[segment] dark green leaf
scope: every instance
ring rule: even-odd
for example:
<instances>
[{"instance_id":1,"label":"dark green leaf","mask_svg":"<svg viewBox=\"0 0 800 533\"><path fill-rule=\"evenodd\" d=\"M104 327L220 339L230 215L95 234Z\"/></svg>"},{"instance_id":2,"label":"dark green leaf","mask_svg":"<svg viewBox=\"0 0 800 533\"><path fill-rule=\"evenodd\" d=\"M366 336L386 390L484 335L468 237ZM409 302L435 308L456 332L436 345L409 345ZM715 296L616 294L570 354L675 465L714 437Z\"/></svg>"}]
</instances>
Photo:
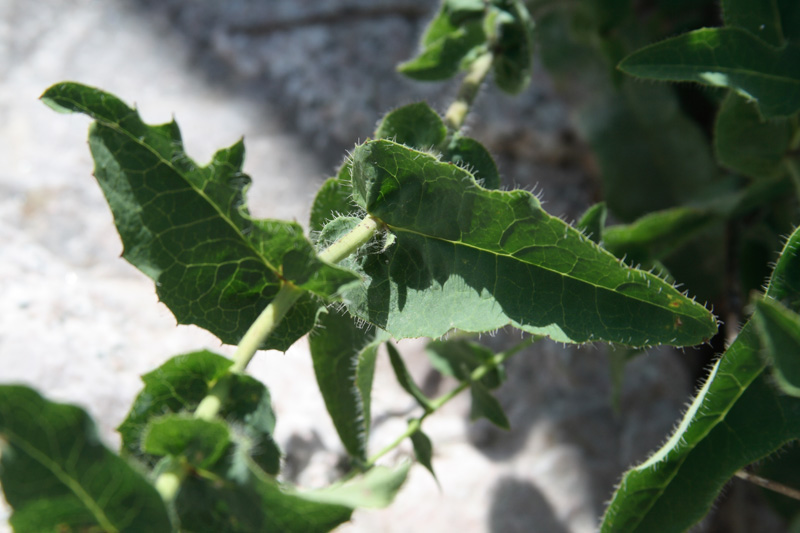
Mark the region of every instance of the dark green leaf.
<instances>
[{"instance_id":1,"label":"dark green leaf","mask_svg":"<svg viewBox=\"0 0 800 533\"><path fill-rule=\"evenodd\" d=\"M470 420L474 421L480 418L485 418L495 425L503 429L510 430L510 423L507 418L502 407L496 399L481 382L474 382L470 388L472 401L470 415Z\"/></svg>"},{"instance_id":2,"label":"dark green leaf","mask_svg":"<svg viewBox=\"0 0 800 533\"><path fill-rule=\"evenodd\" d=\"M185 458L189 463L198 468L205 468L216 463L227 449L231 441L231 436L226 424L219 420L210 421L197 419L187 414L161 416L151 421L144 434L142 448L146 453L159 456L164 456L168 455Z\"/></svg>"},{"instance_id":3,"label":"dark green leaf","mask_svg":"<svg viewBox=\"0 0 800 533\"><path fill-rule=\"evenodd\" d=\"M331 310L320 317L318 327L309 338L310 349L317 381L328 411L346 450L354 458L360 461L366 461L368 437L370 428L370 402L373 376L378 345L388 337L375 327L356 324L355 320L345 312Z\"/></svg>"},{"instance_id":4,"label":"dark green leaf","mask_svg":"<svg viewBox=\"0 0 800 533\"><path fill-rule=\"evenodd\" d=\"M666 81L692 81L707 85L731 88L743 96L756 101L763 116L769 118L792 115L800 110L800 45L790 44L778 50L743 29L730 27L700 29L645 47L635 52L622 61L619 66L626 73L643 78Z\"/></svg>"},{"instance_id":5,"label":"dark green leaf","mask_svg":"<svg viewBox=\"0 0 800 533\"><path fill-rule=\"evenodd\" d=\"M499 189L501 184L499 172L493 158L482 144L471 138L455 134L451 142L442 155L443 160L454 163L468 170L485 189Z\"/></svg>"},{"instance_id":6,"label":"dark green leaf","mask_svg":"<svg viewBox=\"0 0 800 533\"><path fill-rule=\"evenodd\" d=\"M457 166L437 161L434 157L382 139L361 145L354 152L353 175L355 199L365 210L382 221L396 237L395 243L383 253L365 256L360 264L365 283L347 293L350 312L389 331L396 338L425 336L438 337L455 328L467 331L488 331L510 324L532 333L567 342L603 340L635 345L662 343L685 345L698 343L714 334L717 325L708 311L653 275L627 267L562 221L545 213L534 196L524 191L489 191L477 185L470 174Z\"/></svg>"},{"instance_id":7,"label":"dark green leaf","mask_svg":"<svg viewBox=\"0 0 800 533\"><path fill-rule=\"evenodd\" d=\"M460 70L463 59L474 49L485 43L486 37L480 19L458 20L458 23L453 22L444 6L435 19L431 22L422 39L422 50L417 57L398 66L398 71L411 78L426 81L444 80L453 76Z\"/></svg>"},{"instance_id":8,"label":"dark green leaf","mask_svg":"<svg viewBox=\"0 0 800 533\"><path fill-rule=\"evenodd\" d=\"M604 517L601 531L640 532L683 531L701 519L711 507L718 493L737 470L770 454L791 440L800 438L800 400L780 394L762 375L766 365L759 353L760 345L753 320L744 326L736 339L714 366L705 384L683 418L682 422L667 443L644 463L626 473ZM795 231L788 241L773 273L767 292L767 297L787 304L792 309L800 309L800 231Z\"/></svg>"},{"instance_id":9,"label":"dark green leaf","mask_svg":"<svg viewBox=\"0 0 800 533\"><path fill-rule=\"evenodd\" d=\"M463 339L455 339L453 340L435 340L428 343L425 350L434 368L443 374L453 377L460 381L468 381L472 372L478 367L492 361L495 355L493 351L479 344ZM505 371L501 365L488 372L481 380L482 384L489 389L493 389L499 387L505 379Z\"/></svg>"},{"instance_id":10,"label":"dark green leaf","mask_svg":"<svg viewBox=\"0 0 800 533\"><path fill-rule=\"evenodd\" d=\"M527 87L530 82L532 71L532 59L534 48L534 24L522 0L493 0L492 4L500 9L490 9L486 24L493 27L491 32L494 37L492 44L494 80L498 87L504 91L513 94L519 93Z\"/></svg>"},{"instance_id":11,"label":"dark green leaf","mask_svg":"<svg viewBox=\"0 0 800 533\"><path fill-rule=\"evenodd\" d=\"M756 302L755 316L763 347L763 352L768 362L772 363L773 374L778 385L783 392L795 397L800 397L800 316L782 305L778 302L767 298Z\"/></svg>"},{"instance_id":12,"label":"dark green leaf","mask_svg":"<svg viewBox=\"0 0 800 533\"><path fill-rule=\"evenodd\" d=\"M391 342L387 342L386 345L391 364L398 382L404 390L410 394L428 413L433 410L429 399L416 384L413 378L406 367L404 362L401 356L395 347Z\"/></svg>"},{"instance_id":13,"label":"dark green leaf","mask_svg":"<svg viewBox=\"0 0 800 533\"><path fill-rule=\"evenodd\" d=\"M775 0L722 0L722 9L725 26L735 26L746 30L773 46L778 47L782 46L784 42L782 31L780 14L776 4Z\"/></svg>"},{"instance_id":14,"label":"dark green leaf","mask_svg":"<svg viewBox=\"0 0 800 533\"><path fill-rule=\"evenodd\" d=\"M417 430L410 437L413 446L416 459L430 472L432 476L436 479L436 475L433 468L432 462L433 448L430 438L421 430Z\"/></svg>"},{"instance_id":15,"label":"dark green leaf","mask_svg":"<svg viewBox=\"0 0 800 533\"><path fill-rule=\"evenodd\" d=\"M401 144L420 149L425 149L438 146L443 142L447 134L447 130L440 116L424 102L420 102L401 107L387 114L380 123L375 133L375 137L381 139L389 139Z\"/></svg>"},{"instance_id":16,"label":"dark green leaf","mask_svg":"<svg viewBox=\"0 0 800 533\"><path fill-rule=\"evenodd\" d=\"M311 209L310 220L310 229L315 232L320 232L325 225L336 217L348 214L353 210L352 195L352 185L349 179L345 180L333 177L326 180L318 191Z\"/></svg>"},{"instance_id":17,"label":"dark green leaf","mask_svg":"<svg viewBox=\"0 0 800 533\"><path fill-rule=\"evenodd\" d=\"M98 437L95 426L86 412L75 406L51 403L29 388L21 386L0 386L0 479L6 499L14 510L10 522L16 532L103 530L109 532L134 531L171 532L172 528L164 504L153 486L123 460L104 447Z\"/></svg>"},{"instance_id":18,"label":"dark green leaf","mask_svg":"<svg viewBox=\"0 0 800 533\"><path fill-rule=\"evenodd\" d=\"M774 178L785 172L784 160L789 149L793 134L793 129L789 119L775 119L768 121L762 119L754 103L748 101L735 93L731 92L722 104L716 119L714 140L717 157L720 163L734 171L757 178Z\"/></svg>"},{"instance_id":19,"label":"dark green leaf","mask_svg":"<svg viewBox=\"0 0 800 533\"><path fill-rule=\"evenodd\" d=\"M588 140L595 153L600 170L606 202L610 211L623 221L631 221L647 213L672 207L694 200L698 192L714 180L717 170L709 144L703 131L680 110L677 99L669 87L650 84L631 83L629 79L619 90L606 92L593 107L584 109L580 117L579 127Z\"/></svg>"},{"instance_id":20,"label":"dark green leaf","mask_svg":"<svg viewBox=\"0 0 800 533\"><path fill-rule=\"evenodd\" d=\"M183 149L180 133L175 122L158 126L148 126L141 121L137 112L112 95L96 89L73 83L60 83L47 90L41 98L53 107L86 114L96 120L91 129L89 142L95 162L95 175L111 208L124 246L123 257L154 280L159 297L172 311L179 323L192 323L211 331L225 343L237 344L249 326L274 297L285 279L324 298L332 298L342 285L353 280L352 274L321 262L298 224L274 220L258 220L250 218L243 195L251 179L240 171L245 152L242 141L217 152L207 166L201 167L188 158ZM263 348L285 349L312 327L317 307L309 294L290 310Z\"/></svg>"},{"instance_id":21,"label":"dark green leaf","mask_svg":"<svg viewBox=\"0 0 800 533\"><path fill-rule=\"evenodd\" d=\"M594 242L600 244L603 240L606 223L607 214L607 210L605 202L601 202L590 206L582 216L577 223L576 228Z\"/></svg>"},{"instance_id":22,"label":"dark green leaf","mask_svg":"<svg viewBox=\"0 0 800 533\"><path fill-rule=\"evenodd\" d=\"M780 13L783 33L784 38L788 41L796 43L800 42L800 4L794 0L776 0L776 4Z\"/></svg>"}]
</instances>

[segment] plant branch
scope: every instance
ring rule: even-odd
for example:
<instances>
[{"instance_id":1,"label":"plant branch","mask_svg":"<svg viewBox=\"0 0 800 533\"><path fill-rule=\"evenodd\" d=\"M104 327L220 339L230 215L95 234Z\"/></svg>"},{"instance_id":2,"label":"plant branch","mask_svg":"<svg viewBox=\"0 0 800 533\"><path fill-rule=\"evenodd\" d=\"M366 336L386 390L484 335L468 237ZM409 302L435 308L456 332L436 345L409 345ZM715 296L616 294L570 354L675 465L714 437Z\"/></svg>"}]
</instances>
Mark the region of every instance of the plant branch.
<instances>
[{"instance_id":1,"label":"plant branch","mask_svg":"<svg viewBox=\"0 0 800 533\"><path fill-rule=\"evenodd\" d=\"M473 61L466 76L463 80L459 89L457 98L449 107L445 114L444 119L445 124L451 132L460 130L463 126L467 115L476 97L481 84L487 75L493 63L494 57L491 52L486 52Z\"/></svg>"},{"instance_id":2,"label":"plant branch","mask_svg":"<svg viewBox=\"0 0 800 533\"><path fill-rule=\"evenodd\" d=\"M744 470L740 470L735 473L735 476L746 481L796 500L800 500L800 490L779 483L750 473Z\"/></svg>"},{"instance_id":3,"label":"plant branch","mask_svg":"<svg viewBox=\"0 0 800 533\"><path fill-rule=\"evenodd\" d=\"M391 443L370 457L364 465L364 470L371 468L382 457L401 444L405 439L410 437L421 429L422 422L430 415L434 413L477 381L481 379L489 372L493 370L515 354L544 337L538 336L530 336L512 348L496 354L488 361L477 367L472 371L469 377L455 388L430 402L430 410L423 413L420 417L409 420L407 429Z\"/></svg>"}]
</instances>

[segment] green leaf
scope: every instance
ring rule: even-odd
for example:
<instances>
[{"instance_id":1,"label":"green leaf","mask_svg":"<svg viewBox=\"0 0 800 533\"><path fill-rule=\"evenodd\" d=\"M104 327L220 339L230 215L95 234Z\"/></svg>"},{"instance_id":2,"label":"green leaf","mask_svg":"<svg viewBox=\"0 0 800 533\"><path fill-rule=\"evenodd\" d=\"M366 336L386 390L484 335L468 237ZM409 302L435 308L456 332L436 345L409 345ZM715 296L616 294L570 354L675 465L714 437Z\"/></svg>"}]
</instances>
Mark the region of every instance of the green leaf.
<instances>
[{"instance_id":1,"label":"green leaf","mask_svg":"<svg viewBox=\"0 0 800 533\"><path fill-rule=\"evenodd\" d=\"M89 144L95 161L95 175L111 208L124 246L123 257L154 280L159 297L172 311L179 323L191 323L207 329L227 344L237 344L249 326L276 295L285 279L323 298L333 298L342 285L353 280L352 274L321 262L298 224L274 220L255 220L249 214L243 197L251 179L240 171L245 149L241 141L216 153L208 165L201 167L188 158L183 149L179 129L174 122L158 126L148 126L142 122L137 112L112 95L93 88L73 83L60 83L47 90L41 98L53 107L86 114L96 120L90 130ZM318 306L307 293L289 312L262 347L285 350L312 327Z\"/></svg>"},{"instance_id":2,"label":"green leaf","mask_svg":"<svg viewBox=\"0 0 800 533\"><path fill-rule=\"evenodd\" d=\"M433 367L444 375L450 376L460 381L468 381L476 368L491 361L495 355L493 351L477 343L462 339L455 339L451 340L436 340L429 342L426 346L425 351ZM500 386L505 379L505 372L503 366L498 366L487 373L481 380L482 384L489 389L494 389Z\"/></svg>"},{"instance_id":3,"label":"green leaf","mask_svg":"<svg viewBox=\"0 0 800 533\"><path fill-rule=\"evenodd\" d=\"M331 310L320 317L318 327L309 338L310 349L317 381L328 411L344 446L350 456L362 462L366 461L368 437L370 428L370 404L373 376L378 347L387 337L382 331L370 326L359 325L345 312Z\"/></svg>"},{"instance_id":4,"label":"green leaf","mask_svg":"<svg viewBox=\"0 0 800 533\"><path fill-rule=\"evenodd\" d=\"M737 27L700 29L642 48L624 59L618 67L626 73L643 78L665 81L694 81L705 85L731 88L746 98L756 100L762 115L766 118L772 118L792 115L800 110L800 46L791 43L777 50L749 32Z\"/></svg>"},{"instance_id":5,"label":"green leaf","mask_svg":"<svg viewBox=\"0 0 800 533\"><path fill-rule=\"evenodd\" d=\"M398 66L399 72L413 79L425 81L445 80L455 75L461 68L463 59L476 48L485 44L486 38L480 18L476 19L470 18L453 20L447 9L443 6L436 18L431 22L422 38L422 50L416 58L403 63Z\"/></svg>"},{"instance_id":6,"label":"green leaf","mask_svg":"<svg viewBox=\"0 0 800 533\"><path fill-rule=\"evenodd\" d=\"M367 142L354 150L353 175L355 200L370 214L382 221L397 239L385 252L363 256L359 267L366 282L346 293L351 313L385 329L396 338L425 336L440 337L453 328L480 333L509 325L564 342L602 340L634 345L663 343L680 345L695 344L715 334L716 322L705 308L680 295L674 288L651 274L628 268L564 222L547 214L533 195L524 191L489 191L479 186L468 172L456 166L437 161L434 157L385 140Z\"/></svg>"},{"instance_id":7,"label":"green leaf","mask_svg":"<svg viewBox=\"0 0 800 533\"><path fill-rule=\"evenodd\" d=\"M737 470L770 454L791 440L800 438L800 400L783 395L768 383L763 374L765 363L759 353L761 347L754 323L750 321L743 327L738 336L714 366L705 384L683 418L678 428L666 444L645 462L626 473L605 514L601 531L640 532L683 531L701 519L711 507L718 493ZM800 309L800 231L796 230L787 242L773 273L767 292L767 297L787 304L792 309Z\"/></svg>"},{"instance_id":8,"label":"green leaf","mask_svg":"<svg viewBox=\"0 0 800 533\"><path fill-rule=\"evenodd\" d=\"M436 480L436 475L434 471L432 463L433 447L430 438L421 430L417 430L410 436L417 461L425 467Z\"/></svg>"},{"instance_id":9,"label":"green leaf","mask_svg":"<svg viewBox=\"0 0 800 533\"><path fill-rule=\"evenodd\" d=\"M776 4L780 13L783 35L787 41L796 43L800 42L800 5L794 0L776 0Z\"/></svg>"},{"instance_id":10,"label":"green leaf","mask_svg":"<svg viewBox=\"0 0 800 533\"><path fill-rule=\"evenodd\" d=\"M532 71L532 59L534 48L534 25L526 7L522 0L492 0L495 10L491 8L485 24L493 28L486 32L493 35L492 50L494 54L493 65L494 81L501 90L513 94L519 93L527 87L530 82Z\"/></svg>"},{"instance_id":11,"label":"green leaf","mask_svg":"<svg viewBox=\"0 0 800 533\"><path fill-rule=\"evenodd\" d=\"M144 434L142 448L146 453L161 456L184 457L189 463L198 468L205 468L216 463L227 449L231 441L231 436L226 424L219 420L208 421L195 418L188 414L174 414L157 418L151 421Z\"/></svg>"},{"instance_id":12,"label":"green leaf","mask_svg":"<svg viewBox=\"0 0 800 533\"><path fill-rule=\"evenodd\" d=\"M431 412L434 410L430 400L415 383L404 362L401 356L395 347L391 342L386 342L387 351L390 358L390 362L395 373L396 378L403 389L411 395L426 412Z\"/></svg>"},{"instance_id":13,"label":"green leaf","mask_svg":"<svg viewBox=\"0 0 800 533\"><path fill-rule=\"evenodd\" d=\"M594 242L600 245L603 240L607 216L607 208L605 202L600 202L589 207L576 224L576 228Z\"/></svg>"},{"instance_id":14,"label":"green leaf","mask_svg":"<svg viewBox=\"0 0 800 533\"><path fill-rule=\"evenodd\" d=\"M653 211L662 210L694 200L700 190L712 182L716 175L717 168L705 133L681 111L677 98L669 86L633 83L628 79L619 89L602 93L595 105L582 110L579 120L579 128L590 144L597 159L608 209L622 221L628 222Z\"/></svg>"},{"instance_id":15,"label":"green leaf","mask_svg":"<svg viewBox=\"0 0 800 533\"><path fill-rule=\"evenodd\" d=\"M784 42L781 25L780 13L775 0L722 0L722 6L723 18L726 26L735 26L748 31L773 46L778 47L782 46Z\"/></svg>"},{"instance_id":16,"label":"green leaf","mask_svg":"<svg viewBox=\"0 0 800 533\"><path fill-rule=\"evenodd\" d=\"M153 419L166 414L192 412L211 389L212 384L223 379L230 380L228 400L222 407L220 413L223 418L237 423L243 433L253 441L250 452L254 460L269 473L276 474L279 468L280 452L272 437L275 423L275 416L272 410L269 392L263 384L248 376L228 374L228 369L232 363L229 359L208 351L201 351L174 357L158 368L143 376L144 387L135 400L130 412L118 429L122 439L122 453L135 458L151 468L160 459L141 449L148 423Z\"/></svg>"},{"instance_id":17,"label":"green leaf","mask_svg":"<svg viewBox=\"0 0 800 533\"><path fill-rule=\"evenodd\" d=\"M800 397L800 315L788 309L775 300L763 299L756 302L755 316L763 347L763 352L767 361L771 363L776 383L784 393L796 397Z\"/></svg>"},{"instance_id":18,"label":"green leaf","mask_svg":"<svg viewBox=\"0 0 800 533\"><path fill-rule=\"evenodd\" d=\"M723 102L716 119L714 141L717 158L722 165L736 172L757 178L774 178L785 172L784 161L791 144L793 133L791 121L787 119L775 119L768 121L762 119L755 105L736 94L731 92Z\"/></svg>"},{"instance_id":19,"label":"green leaf","mask_svg":"<svg viewBox=\"0 0 800 533\"><path fill-rule=\"evenodd\" d=\"M311 210L309 226L312 232L319 232L332 220L340 216L348 214L353 211L355 206L352 201L352 184L348 175L346 179L335 177L326 180L317 192ZM342 168L349 168L350 165L349 160Z\"/></svg>"},{"instance_id":20,"label":"green leaf","mask_svg":"<svg viewBox=\"0 0 800 533\"><path fill-rule=\"evenodd\" d=\"M91 418L79 407L49 402L31 389L21 386L0 386L0 479L6 499L14 510L9 523L17 532L57 531L86 531L96 528L110 532L133 531L171 532L172 528L164 504L153 486L123 460L109 451L100 441Z\"/></svg>"},{"instance_id":21,"label":"green leaf","mask_svg":"<svg viewBox=\"0 0 800 533\"><path fill-rule=\"evenodd\" d=\"M388 113L380 123L375 132L375 137L381 139L387 139L419 149L423 149L438 146L443 142L447 134L447 130L442 119L427 103L420 102L401 107Z\"/></svg>"},{"instance_id":22,"label":"green leaf","mask_svg":"<svg viewBox=\"0 0 800 533\"><path fill-rule=\"evenodd\" d=\"M720 216L709 208L678 207L648 214L630 224L607 227L604 231L604 247L618 257L626 256L634 263L648 263L662 259L691 239L711 223L720 220Z\"/></svg>"},{"instance_id":23,"label":"green leaf","mask_svg":"<svg viewBox=\"0 0 800 533\"><path fill-rule=\"evenodd\" d=\"M443 160L451 162L468 170L485 189L499 189L501 184L499 172L493 158L483 145L473 139L456 133L442 155Z\"/></svg>"},{"instance_id":24,"label":"green leaf","mask_svg":"<svg viewBox=\"0 0 800 533\"><path fill-rule=\"evenodd\" d=\"M480 418L485 418L495 425L506 430L510 430L510 424L502 407L497 400L481 382L474 382L470 387L472 403L471 402L470 420L474 421Z\"/></svg>"},{"instance_id":25,"label":"green leaf","mask_svg":"<svg viewBox=\"0 0 800 533\"><path fill-rule=\"evenodd\" d=\"M391 504L406 479L411 463L405 463L393 468L378 466L372 468L364 474L354 479L335 484L327 488L300 493L299 495L308 500L317 502L342 505L354 508L383 508Z\"/></svg>"}]
</instances>

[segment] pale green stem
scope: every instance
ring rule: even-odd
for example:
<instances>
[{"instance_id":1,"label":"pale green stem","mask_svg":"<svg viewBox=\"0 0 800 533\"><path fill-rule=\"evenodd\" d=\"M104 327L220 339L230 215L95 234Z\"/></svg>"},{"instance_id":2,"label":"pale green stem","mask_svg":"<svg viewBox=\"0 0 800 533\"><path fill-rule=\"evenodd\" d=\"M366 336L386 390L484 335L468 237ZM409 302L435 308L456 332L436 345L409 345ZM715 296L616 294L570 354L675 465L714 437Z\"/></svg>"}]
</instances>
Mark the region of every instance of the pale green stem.
<instances>
[{"instance_id":1,"label":"pale green stem","mask_svg":"<svg viewBox=\"0 0 800 533\"><path fill-rule=\"evenodd\" d=\"M499 366L513 355L542 338L541 336L531 336L506 351L495 354L493 358L473 370L468 378L450 391L430 402L430 409L418 418L409 420L406 431L389 444L369 458L364 466L364 470L371 468L379 459L401 444L405 439L410 437L421 429L422 422L428 417L471 386L471 384L483 378L486 374Z\"/></svg>"},{"instance_id":2,"label":"pale green stem","mask_svg":"<svg viewBox=\"0 0 800 533\"><path fill-rule=\"evenodd\" d=\"M491 52L486 52L475 60L471 65L467 74L463 80L458 92L457 98L449 107L445 114L444 119L445 124L450 131L459 131L463 126L467 115L476 97L481 84L492 67L494 57Z\"/></svg>"},{"instance_id":3,"label":"pale green stem","mask_svg":"<svg viewBox=\"0 0 800 533\"><path fill-rule=\"evenodd\" d=\"M233 364L230 369L230 373L242 373L252 359L258 349L284 317L288 311L306 291L287 281L283 285L271 303L263 310L244 335L233 356ZM352 230L333 243L319 254L319 258L330 263L337 263L355 252L363 245L367 243L380 227L380 222L368 215ZM217 416L229 393L229 380L221 380L214 385L209 393L198 405L194 413L196 419L211 420ZM156 478L155 487L165 501L171 501L175 497L186 472L180 463L176 462Z\"/></svg>"}]
</instances>

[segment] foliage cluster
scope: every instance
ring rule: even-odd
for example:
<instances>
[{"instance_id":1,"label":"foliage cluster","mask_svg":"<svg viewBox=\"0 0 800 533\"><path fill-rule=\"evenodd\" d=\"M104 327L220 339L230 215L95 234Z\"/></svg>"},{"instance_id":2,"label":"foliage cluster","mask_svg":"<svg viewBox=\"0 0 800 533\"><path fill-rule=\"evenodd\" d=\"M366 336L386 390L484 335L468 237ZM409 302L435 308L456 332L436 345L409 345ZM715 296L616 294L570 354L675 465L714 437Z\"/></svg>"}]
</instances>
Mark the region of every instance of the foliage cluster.
<instances>
[{"instance_id":1,"label":"foliage cluster","mask_svg":"<svg viewBox=\"0 0 800 533\"><path fill-rule=\"evenodd\" d=\"M630 347L630 355L650 345L690 346L712 341L719 324L710 311L674 287L677 280L720 310L732 341L717 360L672 438L647 461L626 473L604 516L602 531L681 531L702 519L734 473L771 455L800 436L800 232L792 233L800 184L797 162L800 143L800 5L790 0L722 0L722 26L696 29L644 46L665 36L713 22L713 2L663 1L643 7L628 0L561 2L549 0L445 0L422 37L420 54L398 70L418 80L443 80L465 71L458 97L442 117L422 102L391 111L318 192L311 211L310 238L296 222L251 218L244 197L250 178L242 173L243 143L219 151L202 167L185 155L177 124L146 125L134 110L113 95L76 83L57 83L41 99L56 110L86 114L94 120L88 137L97 179L112 210L127 260L153 279L158 294L180 323L196 324L238 348L232 359L206 351L176 356L143 377L144 387L121 426L122 450L116 455L99 442L89 416L77 407L52 403L25 386L0 385L0 478L16 531L327 531L348 520L354 508L388 506L404 481L410 465L376 466L377 460L400 442L410 437L418 461L433 474L432 442L421 429L426 418L459 393L470 390L473 416L507 428L509 422L492 393L504 380L503 361L543 336L566 343L607 342ZM582 105L579 127L594 151L605 196L573 227L546 213L530 192L501 190L498 170L487 150L461 130L481 83L489 74L500 89L516 94L529 84L535 44L546 67ZM299 489L280 479L281 451L272 436L276 422L267 387L244 372L259 349L284 350L314 328L309 342L319 388L351 463L351 471L336 485L313 491ZM399 383L423 409L391 447L369 454L370 400L375 360L384 344ZM428 398L414 382L390 338L433 337L426 350L435 369L460 383L442 397ZM452 331L480 333L508 326L530 334L520 345L498 354ZM791 451L767 466L778 476L799 476ZM708 89L636 83L632 78L694 82ZM750 295L752 314L737 332L746 315L742 301ZM790 520L798 509L782 504Z\"/></svg>"}]
</instances>

